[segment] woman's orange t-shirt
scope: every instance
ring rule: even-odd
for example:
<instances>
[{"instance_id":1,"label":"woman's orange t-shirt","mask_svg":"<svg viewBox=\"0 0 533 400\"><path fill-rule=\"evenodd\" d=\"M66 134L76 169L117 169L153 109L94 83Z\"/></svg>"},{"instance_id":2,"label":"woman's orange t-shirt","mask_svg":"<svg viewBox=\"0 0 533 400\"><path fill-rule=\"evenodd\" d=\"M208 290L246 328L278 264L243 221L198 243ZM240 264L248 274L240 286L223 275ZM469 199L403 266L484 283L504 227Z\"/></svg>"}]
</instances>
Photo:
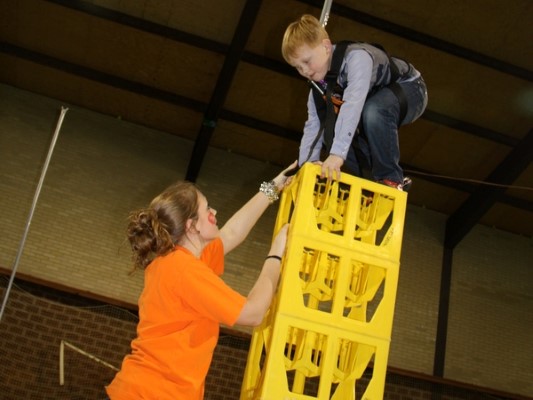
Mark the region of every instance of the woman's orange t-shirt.
<instances>
[{"instance_id":1,"label":"woman's orange t-shirt","mask_svg":"<svg viewBox=\"0 0 533 400\"><path fill-rule=\"evenodd\" d=\"M205 380L219 335L219 324L234 325L247 299L223 282L220 277L224 269L224 257L222 240L217 239L206 246L199 260L186 249L178 247L168 255L156 258L145 270L145 285L139 300L139 322L137 328L137 337L131 342L132 352L125 357L121 369L107 388L107 392L112 400L168 399L177 400L183 399L190 400L203 399Z\"/></svg>"}]
</instances>

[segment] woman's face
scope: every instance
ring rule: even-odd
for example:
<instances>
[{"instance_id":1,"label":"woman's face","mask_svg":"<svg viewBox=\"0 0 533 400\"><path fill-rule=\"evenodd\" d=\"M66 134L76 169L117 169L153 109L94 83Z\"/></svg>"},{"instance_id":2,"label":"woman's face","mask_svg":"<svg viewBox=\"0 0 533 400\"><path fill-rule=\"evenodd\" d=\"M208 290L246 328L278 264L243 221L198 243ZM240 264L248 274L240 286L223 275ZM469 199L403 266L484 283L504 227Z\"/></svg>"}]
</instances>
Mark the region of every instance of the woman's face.
<instances>
[{"instance_id":1,"label":"woman's face","mask_svg":"<svg viewBox=\"0 0 533 400\"><path fill-rule=\"evenodd\" d=\"M206 198L203 194L199 193L198 196L199 204L198 213L198 217L195 224L195 228L204 240L212 240L216 238L219 234L219 230L217 224L216 215L217 211L209 206Z\"/></svg>"}]
</instances>

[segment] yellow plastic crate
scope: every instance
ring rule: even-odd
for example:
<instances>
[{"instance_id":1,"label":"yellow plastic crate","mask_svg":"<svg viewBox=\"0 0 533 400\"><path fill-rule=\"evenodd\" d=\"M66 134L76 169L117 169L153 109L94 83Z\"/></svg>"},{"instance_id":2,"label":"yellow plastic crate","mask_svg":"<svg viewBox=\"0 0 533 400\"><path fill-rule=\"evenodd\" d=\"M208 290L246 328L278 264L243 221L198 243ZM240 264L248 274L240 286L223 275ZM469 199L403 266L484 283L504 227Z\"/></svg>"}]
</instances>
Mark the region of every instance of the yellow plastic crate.
<instances>
[{"instance_id":1,"label":"yellow plastic crate","mask_svg":"<svg viewBox=\"0 0 533 400\"><path fill-rule=\"evenodd\" d=\"M345 174L337 182L320 179L320 166L305 164L281 198L276 224L276 231L285 223L290 222L287 250L283 260L280 287L271 307L261 326L254 330L240 399L269 400L295 399L370 400L382 400L396 295L407 193ZM373 371L363 390L356 392L357 384L365 372Z\"/></svg>"}]
</instances>

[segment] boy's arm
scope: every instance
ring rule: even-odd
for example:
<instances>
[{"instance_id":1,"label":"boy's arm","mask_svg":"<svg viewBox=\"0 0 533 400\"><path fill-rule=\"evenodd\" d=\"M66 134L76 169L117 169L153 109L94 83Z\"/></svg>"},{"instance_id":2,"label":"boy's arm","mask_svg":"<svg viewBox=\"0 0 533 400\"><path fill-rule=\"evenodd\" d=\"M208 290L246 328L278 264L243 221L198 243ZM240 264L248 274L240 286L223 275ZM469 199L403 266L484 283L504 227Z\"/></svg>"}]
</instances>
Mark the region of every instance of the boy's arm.
<instances>
[{"instance_id":1,"label":"boy's arm","mask_svg":"<svg viewBox=\"0 0 533 400\"><path fill-rule=\"evenodd\" d=\"M344 68L347 72L347 78L348 84L344 90L343 97L344 102L341 107L338 116L335 127L335 134L330 154L336 155L345 160L347 156L351 143L354 138L360 119L363 107L368 93L370 89L372 74L373 62L371 57L365 50L353 50L347 54L345 67Z\"/></svg>"},{"instance_id":2,"label":"boy's arm","mask_svg":"<svg viewBox=\"0 0 533 400\"><path fill-rule=\"evenodd\" d=\"M308 117L304 125L302 138L300 144L298 164L300 166L307 161L318 161L320 157L320 153L322 145L322 140L318 141L314 148L311 148L320 129L320 120L319 120L312 91L310 89L307 103Z\"/></svg>"}]
</instances>

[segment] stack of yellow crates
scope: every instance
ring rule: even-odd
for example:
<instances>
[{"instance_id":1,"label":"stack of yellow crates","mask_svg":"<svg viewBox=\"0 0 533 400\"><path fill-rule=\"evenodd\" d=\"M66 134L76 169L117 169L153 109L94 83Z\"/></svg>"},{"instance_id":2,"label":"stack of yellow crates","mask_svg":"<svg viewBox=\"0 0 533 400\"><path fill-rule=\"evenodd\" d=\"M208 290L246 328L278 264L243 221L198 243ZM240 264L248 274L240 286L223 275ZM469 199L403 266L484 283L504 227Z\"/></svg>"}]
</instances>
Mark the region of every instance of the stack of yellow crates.
<instances>
[{"instance_id":1,"label":"stack of yellow crates","mask_svg":"<svg viewBox=\"0 0 533 400\"><path fill-rule=\"evenodd\" d=\"M305 164L282 195L277 218L275 232L285 223L290 223L287 250L283 258L280 285L272 305L261 326L254 330L241 392L241 400L297 400L320 399L343 400L379 400L383 397L399 270L407 193L343 173L339 181L330 181L320 178L320 166Z\"/></svg>"}]
</instances>

